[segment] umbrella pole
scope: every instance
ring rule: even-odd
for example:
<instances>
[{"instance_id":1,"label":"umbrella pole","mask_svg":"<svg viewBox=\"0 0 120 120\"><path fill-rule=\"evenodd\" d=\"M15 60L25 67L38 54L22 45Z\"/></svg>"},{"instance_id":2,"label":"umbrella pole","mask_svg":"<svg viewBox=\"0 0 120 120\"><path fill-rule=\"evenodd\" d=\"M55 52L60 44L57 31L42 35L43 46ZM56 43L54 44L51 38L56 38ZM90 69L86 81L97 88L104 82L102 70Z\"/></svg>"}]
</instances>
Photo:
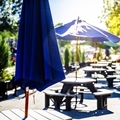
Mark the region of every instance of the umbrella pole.
<instances>
[{"instance_id":1,"label":"umbrella pole","mask_svg":"<svg viewBox=\"0 0 120 120\"><path fill-rule=\"evenodd\" d=\"M25 118L29 117L28 116L28 109L29 97L29 87L26 87L25 96Z\"/></svg>"}]
</instances>

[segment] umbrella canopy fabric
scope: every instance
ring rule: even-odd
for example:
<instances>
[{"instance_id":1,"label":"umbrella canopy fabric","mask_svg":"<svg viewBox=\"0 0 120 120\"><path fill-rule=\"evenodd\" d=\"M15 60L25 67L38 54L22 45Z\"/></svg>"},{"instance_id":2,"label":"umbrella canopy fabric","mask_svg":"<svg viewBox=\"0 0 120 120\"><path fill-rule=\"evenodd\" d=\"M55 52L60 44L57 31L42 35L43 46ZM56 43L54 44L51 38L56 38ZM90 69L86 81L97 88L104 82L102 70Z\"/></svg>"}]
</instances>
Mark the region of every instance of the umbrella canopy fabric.
<instances>
[{"instance_id":1,"label":"umbrella canopy fabric","mask_svg":"<svg viewBox=\"0 0 120 120\"><path fill-rule=\"evenodd\" d=\"M115 48L120 47L120 45L116 43L108 41L103 43L104 44L114 48L115 46Z\"/></svg>"},{"instance_id":2,"label":"umbrella canopy fabric","mask_svg":"<svg viewBox=\"0 0 120 120\"><path fill-rule=\"evenodd\" d=\"M94 42L89 41L85 41L85 42L80 43L80 45L90 45L94 47L98 47L104 49L112 47L113 48L118 48L120 45L119 45L116 43L115 43L108 41L101 42L97 42L97 46L94 45Z\"/></svg>"},{"instance_id":3,"label":"umbrella canopy fabric","mask_svg":"<svg viewBox=\"0 0 120 120\"><path fill-rule=\"evenodd\" d=\"M89 41L85 41L85 42L80 43L80 45L89 45L93 47L98 47L103 49L108 48L109 48L111 47L105 44L103 43L105 42L97 42L95 46L94 42Z\"/></svg>"},{"instance_id":4,"label":"umbrella canopy fabric","mask_svg":"<svg viewBox=\"0 0 120 120\"><path fill-rule=\"evenodd\" d=\"M112 42L116 42L115 43L120 41L120 38L115 35L108 32L99 28L94 26L94 27L102 32L106 35L108 36L109 40L111 40Z\"/></svg>"},{"instance_id":5,"label":"umbrella canopy fabric","mask_svg":"<svg viewBox=\"0 0 120 120\"><path fill-rule=\"evenodd\" d=\"M80 40L87 40L95 42L99 42L108 41L116 42L120 41L120 38L112 34L101 29L89 24L89 23L86 22L82 20L79 20L79 18L76 20L74 20L70 22L55 28L55 32L56 32L57 39L72 40L76 40L76 37L79 37Z\"/></svg>"},{"instance_id":6,"label":"umbrella canopy fabric","mask_svg":"<svg viewBox=\"0 0 120 120\"><path fill-rule=\"evenodd\" d=\"M51 14L48 0L24 0L22 10L20 24L18 40L17 53L16 67L15 80L16 83L24 88L28 87L31 89L36 89L40 91L41 91L50 86L64 79L65 79L65 77L61 62L57 43L54 28Z\"/></svg>"}]
</instances>

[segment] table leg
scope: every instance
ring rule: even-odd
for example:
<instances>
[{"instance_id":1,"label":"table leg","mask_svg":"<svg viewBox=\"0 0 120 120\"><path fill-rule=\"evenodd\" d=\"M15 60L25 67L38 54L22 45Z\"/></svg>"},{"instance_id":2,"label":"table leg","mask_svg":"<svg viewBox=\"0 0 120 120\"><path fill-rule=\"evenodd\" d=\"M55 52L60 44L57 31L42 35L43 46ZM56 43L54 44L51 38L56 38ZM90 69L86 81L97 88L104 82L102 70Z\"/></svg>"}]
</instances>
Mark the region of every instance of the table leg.
<instances>
[{"instance_id":1,"label":"table leg","mask_svg":"<svg viewBox=\"0 0 120 120\"><path fill-rule=\"evenodd\" d=\"M97 91L93 83L88 83L85 85L93 94L93 92L97 92Z\"/></svg>"}]
</instances>

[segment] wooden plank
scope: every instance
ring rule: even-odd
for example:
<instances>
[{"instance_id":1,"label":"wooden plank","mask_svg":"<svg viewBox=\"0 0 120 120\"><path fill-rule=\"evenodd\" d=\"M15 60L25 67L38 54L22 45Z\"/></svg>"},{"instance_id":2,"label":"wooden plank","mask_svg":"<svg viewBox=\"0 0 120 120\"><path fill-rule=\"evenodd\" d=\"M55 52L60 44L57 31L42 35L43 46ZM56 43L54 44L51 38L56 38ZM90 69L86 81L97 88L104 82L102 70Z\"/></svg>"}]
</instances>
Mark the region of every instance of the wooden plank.
<instances>
[{"instance_id":1,"label":"wooden plank","mask_svg":"<svg viewBox=\"0 0 120 120\"><path fill-rule=\"evenodd\" d=\"M77 89L87 90L88 88L83 86L74 86L73 88L76 89L76 87L78 88Z\"/></svg>"},{"instance_id":2,"label":"wooden plank","mask_svg":"<svg viewBox=\"0 0 120 120\"><path fill-rule=\"evenodd\" d=\"M72 120L72 117L71 117L60 112L55 110L54 111L52 110L47 110L47 112L52 114L62 119L63 120Z\"/></svg>"},{"instance_id":3,"label":"wooden plank","mask_svg":"<svg viewBox=\"0 0 120 120\"><path fill-rule=\"evenodd\" d=\"M65 96L74 97L76 95L72 94L67 93L69 94L61 93L57 93L53 91L47 91L49 90L43 92L45 93L45 94L53 96Z\"/></svg>"},{"instance_id":4,"label":"wooden plank","mask_svg":"<svg viewBox=\"0 0 120 120\"><path fill-rule=\"evenodd\" d=\"M29 110L28 114L32 116L33 117L34 117L38 120L50 120L48 118L41 115L33 110L29 109Z\"/></svg>"},{"instance_id":5,"label":"wooden plank","mask_svg":"<svg viewBox=\"0 0 120 120\"><path fill-rule=\"evenodd\" d=\"M21 118L17 115L13 113L13 112L9 110L4 110L6 111L0 111L11 120L21 120Z\"/></svg>"},{"instance_id":6,"label":"wooden plank","mask_svg":"<svg viewBox=\"0 0 120 120\"><path fill-rule=\"evenodd\" d=\"M33 110L35 111L41 115L48 118L50 120L63 120L57 116L54 115L50 113L46 112L46 110Z\"/></svg>"},{"instance_id":7,"label":"wooden plank","mask_svg":"<svg viewBox=\"0 0 120 120\"><path fill-rule=\"evenodd\" d=\"M25 115L25 114L24 110L18 109L11 109L12 112L17 114L19 117L23 119ZM24 120L37 120L32 117L28 115L28 117ZM28 112L29 112L29 111L28 110Z\"/></svg>"},{"instance_id":8,"label":"wooden plank","mask_svg":"<svg viewBox=\"0 0 120 120\"><path fill-rule=\"evenodd\" d=\"M92 93L96 96L105 95L107 95L114 93L111 91L106 90L107 91L100 91Z\"/></svg>"},{"instance_id":9,"label":"wooden plank","mask_svg":"<svg viewBox=\"0 0 120 120\"><path fill-rule=\"evenodd\" d=\"M9 118L4 115L5 114L0 113L0 120L11 120Z\"/></svg>"},{"instance_id":10,"label":"wooden plank","mask_svg":"<svg viewBox=\"0 0 120 120\"><path fill-rule=\"evenodd\" d=\"M52 91L61 90L63 88L61 87L51 87L50 90Z\"/></svg>"},{"instance_id":11,"label":"wooden plank","mask_svg":"<svg viewBox=\"0 0 120 120\"><path fill-rule=\"evenodd\" d=\"M24 109L13 109L9 110L1 111L0 116L0 120L19 120L23 119L28 120L72 120L72 118L58 111L53 110L49 111L51 110L35 110L29 109L28 113L28 117L26 118L24 118Z\"/></svg>"}]
</instances>

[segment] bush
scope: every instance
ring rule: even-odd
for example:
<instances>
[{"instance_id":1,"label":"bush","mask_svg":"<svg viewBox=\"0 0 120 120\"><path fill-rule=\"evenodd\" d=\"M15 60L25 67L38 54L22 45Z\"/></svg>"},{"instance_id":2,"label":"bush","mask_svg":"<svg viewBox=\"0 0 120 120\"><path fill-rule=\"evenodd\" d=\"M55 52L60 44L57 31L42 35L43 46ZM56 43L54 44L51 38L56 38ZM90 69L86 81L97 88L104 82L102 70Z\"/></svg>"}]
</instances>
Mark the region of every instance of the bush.
<instances>
[{"instance_id":1,"label":"bush","mask_svg":"<svg viewBox=\"0 0 120 120\"><path fill-rule=\"evenodd\" d=\"M4 70L11 65L11 61L10 63L11 59L10 61L11 57L10 52L10 47L9 46L4 39L0 39L0 75L1 77L4 73Z\"/></svg>"},{"instance_id":2,"label":"bush","mask_svg":"<svg viewBox=\"0 0 120 120\"><path fill-rule=\"evenodd\" d=\"M7 70L4 70L3 74L0 76L0 81L11 80L12 80L13 76L14 73Z\"/></svg>"}]
</instances>

